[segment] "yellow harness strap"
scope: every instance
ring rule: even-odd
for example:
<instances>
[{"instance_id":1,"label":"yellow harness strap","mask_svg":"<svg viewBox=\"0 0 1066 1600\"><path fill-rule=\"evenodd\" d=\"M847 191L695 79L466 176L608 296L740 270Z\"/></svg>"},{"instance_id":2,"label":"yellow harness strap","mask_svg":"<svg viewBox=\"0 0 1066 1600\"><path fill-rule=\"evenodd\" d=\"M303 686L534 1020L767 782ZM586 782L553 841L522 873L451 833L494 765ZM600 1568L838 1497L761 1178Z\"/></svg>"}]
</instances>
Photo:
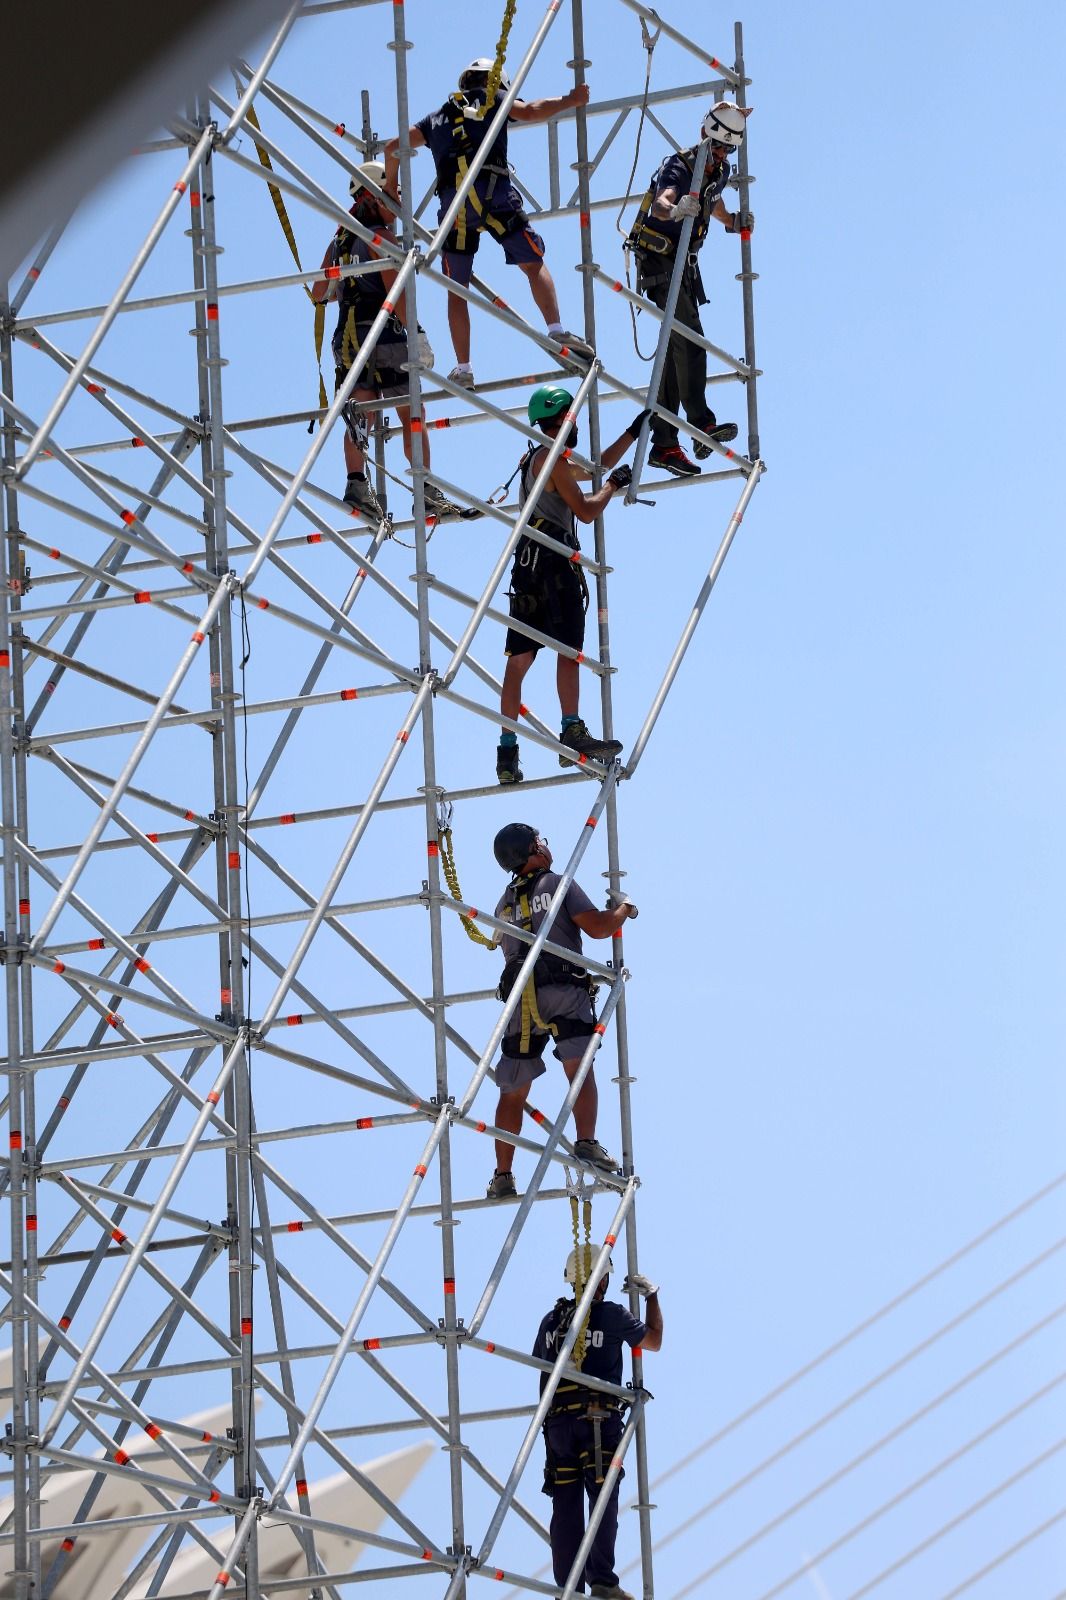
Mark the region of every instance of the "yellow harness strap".
<instances>
[{"instance_id":1,"label":"yellow harness strap","mask_svg":"<svg viewBox=\"0 0 1066 1600\"><path fill-rule=\"evenodd\" d=\"M479 218L478 231L483 231L487 225L500 238L505 237L506 227L491 212L486 210L476 191L472 186L467 195L467 201ZM465 205L457 218L455 227L456 251L460 253L464 252L467 246L467 229ZM465 156L458 156L457 161L457 188L461 183L468 169L468 163Z\"/></svg>"},{"instance_id":2,"label":"yellow harness strap","mask_svg":"<svg viewBox=\"0 0 1066 1600\"><path fill-rule=\"evenodd\" d=\"M494 101L499 88L506 57L509 36L516 12L517 0L506 0L500 35L497 45L495 59L487 79L485 104L479 111L479 120L483 120Z\"/></svg>"},{"instance_id":3,"label":"yellow harness strap","mask_svg":"<svg viewBox=\"0 0 1066 1600\"><path fill-rule=\"evenodd\" d=\"M304 291L314 306L314 340L316 360L319 376L319 407L323 410L328 409L328 398L321 370L321 362L325 323L325 302L315 302L309 288L305 284ZM294 235L280 188L272 183L267 185L284 235L299 272L303 270ZM271 160L265 149L256 141L256 151L261 164L267 171L273 171ZM253 107L249 106L246 114L247 120L254 131L262 131Z\"/></svg>"},{"instance_id":4,"label":"yellow harness strap","mask_svg":"<svg viewBox=\"0 0 1066 1600\"><path fill-rule=\"evenodd\" d=\"M455 900L462 901L463 899L454 858L454 850L451 827L438 828L438 847L442 870L450 893ZM460 920L468 937L474 942L492 950L497 948L497 940L485 936L471 918L461 914Z\"/></svg>"},{"instance_id":5,"label":"yellow harness strap","mask_svg":"<svg viewBox=\"0 0 1066 1600\"><path fill-rule=\"evenodd\" d=\"M585 1198L583 1206L585 1241L583 1247L579 1240L579 1213L577 1196L571 1193L570 1202L576 1267L574 1288L575 1302L579 1301L587 1285L591 1269L592 1259L591 1229L592 1215L591 1199ZM580 1370L583 1366L587 1345L587 1334L592 1305L580 1328L572 1351L572 1364Z\"/></svg>"},{"instance_id":6,"label":"yellow harness strap","mask_svg":"<svg viewBox=\"0 0 1066 1600\"><path fill-rule=\"evenodd\" d=\"M535 978L532 973L523 990L521 1003L520 1026L520 1049L523 1053L529 1049L533 1025L551 1034L553 1038L559 1037L556 1025L543 1019L537 1006ZM523 889L518 898L521 924L527 931L532 932L532 917L527 892Z\"/></svg>"}]
</instances>

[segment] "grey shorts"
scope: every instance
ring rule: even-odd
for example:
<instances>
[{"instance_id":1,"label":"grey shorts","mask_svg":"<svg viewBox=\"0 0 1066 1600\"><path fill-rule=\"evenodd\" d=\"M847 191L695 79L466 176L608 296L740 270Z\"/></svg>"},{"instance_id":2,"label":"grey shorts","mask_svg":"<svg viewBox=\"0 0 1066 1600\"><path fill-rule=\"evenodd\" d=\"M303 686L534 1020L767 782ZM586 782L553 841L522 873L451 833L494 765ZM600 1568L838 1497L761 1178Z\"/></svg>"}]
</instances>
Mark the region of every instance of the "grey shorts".
<instances>
[{"instance_id":1,"label":"grey shorts","mask_svg":"<svg viewBox=\"0 0 1066 1600\"><path fill-rule=\"evenodd\" d=\"M537 1007L542 1017L562 1026L569 1036L555 1040L554 1053L560 1061L580 1060L594 1031L595 1015L592 999L585 987L551 984L537 988ZM504 1039L503 1052L496 1066L496 1082L502 1093L524 1088L547 1070L541 1057L553 1035L533 1025L528 1052L520 1053L521 1011L519 1006L510 1021Z\"/></svg>"}]
</instances>

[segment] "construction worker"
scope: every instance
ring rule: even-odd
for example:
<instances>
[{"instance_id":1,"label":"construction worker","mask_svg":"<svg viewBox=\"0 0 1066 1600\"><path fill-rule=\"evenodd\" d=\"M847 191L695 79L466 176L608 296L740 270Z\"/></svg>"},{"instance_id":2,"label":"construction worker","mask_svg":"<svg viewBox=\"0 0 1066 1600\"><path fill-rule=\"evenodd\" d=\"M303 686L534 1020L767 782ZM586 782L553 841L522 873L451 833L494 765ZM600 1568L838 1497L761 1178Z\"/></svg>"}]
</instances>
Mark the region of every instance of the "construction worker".
<instances>
[{"instance_id":1,"label":"construction worker","mask_svg":"<svg viewBox=\"0 0 1066 1600\"><path fill-rule=\"evenodd\" d=\"M582 652L589 590L581 566L523 535L516 548L509 589L511 616L575 651ZM579 471L560 455L528 518L531 527L546 533L575 551L580 549L575 523L591 523L606 508L615 493L632 482L629 466L614 466L634 442L646 413L642 413L618 439L601 453L602 466L613 469L600 489L588 495L580 488ZM574 658L557 655L557 683L561 714L561 741L580 758L610 759L623 748L618 740L595 738L579 715L580 666ZM508 629L505 640L506 665L501 694L501 713L516 721L522 709L522 682L542 645L516 629ZM527 406L528 417L550 440L557 435L573 405L573 395L556 384L536 388ZM504 728L497 751L497 779L503 785L522 781L517 734ZM520 464L521 501L526 501L547 452L547 446L530 446ZM566 448L573 449L578 439L577 424L571 421ZM560 755L560 765L567 766L569 758Z\"/></svg>"},{"instance_id":2,"label":"construction worker","mask_svg":"<svg viewBox=\"0 0 1066 1600\"><path fill-rule=\"evenodd\" d=\"M555 1583L564 1586L585 1532L585 1497L592 1511L623 1430L617 1398L582 1386L576 1378L565 1377L559 1384L544 1426L546 1457L544 1490L552 1499L550 1537ZM629 1274L622 1289L635 1292L645 1299L644 1320L636 1318L625 1305L605 1298L613 1262L608 1259L608 1271L598 1284L585 1331L583 1354L580 1334L570 1361L586 1375L621 1386L623 1375L623 1344L650 1352L661 1350L663 1326L657 1286L640 1274ZM614 1562L618 1517L618 1495L623 1471L617 1478L576 1589L582 1593L587 1582L592 1596L604 1600L634 1600L619 1584ZM573 1290L574 1298L561 1297L541 1322L532 1353L541 1360L554 1361L573 1322L578 1294L578 1251L572 1249L563 1272ZM582 1249L582 1289L592 1263L592 1246L584 1245ZM543 1394L548 1374L541 1372L540 1387Z\"/></svg>"},{"instance_id":3,"label":"construction worker","mask_svg":"<svg viewBox=\"0 0 1066 1600\"><path fill-rule=\"evenodd\" d=\"M507 158L507 125L495 137L490 151L447 239L442 259L444 273L463 287L469 286L482 231L501 244L507 264L517 265L528 278L535 303L560 354L587 362L594 354L587 342L563 327L553 278L544 260L545 241L532 227L522 205L522 196L512 181ZM477 59L461 72L458 89L438 108L409 129L410 148L429 147L437 169L438 221L443 219L474 156L483 143L510 79L502 72L492 106L485 112L489 79L494 63L486 57ZM462 387L473 388L475 380L470 360L470 315L468 302L459 295L448 295L448 321L457 362L449 378ZM509 123L542 123L568 109L587 104L590 90L583 84L564 95L530 102L515 101L507 119ZM399 168L399 137L387 141L383 149L391 191Z\"/></svg>"},{"instance_id":4,"label":"construction worker","mask_svg":"<svg viewBox=\"0 0 1066 1600\"><path fill-rule=\"evenodd\" d=\"M710 109L702 125L702 137L710 145L699 197L690 192L699 145L666 157L654 174L625 245L635 253L638 290L661 309L665 309L682 226L688 216L694 221L674 315L675 322L703 336L698 306L708 303L697 261L712 217L732 233L753 229L754 217L728 211L721 198L732 172L728 159L743 142L745 121L751 111L722 100ZM683 409L690 423L722 444L737 438L735 423L719 424L707 401L707 351L672 329L658 395L658 405L676 415ZM652 445L648 461L678 476L697 476L702 470L681 448L676 426L655 415L651 424ZM694 441L693 452L698 459L708 459L713 449L702 441Z\"/></svg>"},{"instance_id":5,"label":"construction worker","mask_svg":"<svg viewBox=\"0 0 1066 1600\"><path fill-rule=\"evenodd\" d=\"M409 361L405 297L401 295L344 409L345 424L344 454L348 477L342 500L374 523L380 523L384 513L366 472L369 414L356 411L354 402L408 395L409 382L405 364ZM396 269L384 264L389 258L375 246L341 226L333 238L322 261L322 269L377 260L383 263L379 270L336 280L318 279L310 290L315 302L337 299L339 316L332 342L338 390L373 322L380 311L396 275ZM366 227L392 238L393 212L361 181L365 178L382 190L385 184L385 166L377 160L359 166L350 182L351 214ZM424 488L426 513L438 520L460 516L461 510L434 484L426 480ZM412 463L412 431L409 405L397 404L405 456ZM430 466L428 433L422 433L423 465ZM432 353L426 345L421 353L432 365Z\"/></svg>"},{"instance_id":6,"label":"construction worker","mask_svg":"<svg viewBox=\"0 0 1066 1600\"><path fill-rule=\"evenodd\" d=\"M544 951L505 1032L495 1076L500 1095L495 1121L500 1129L518 1134L531 1083L546 1070L540 1058L550 1038L568 1079L573 1080L595 1027L594 991L586 970L580 964L582 932L595 939L609 938L638 910L627 899L600 911L576 883L571 883L552 926L549 941L574 952L574 962ZM553 858L547 840L528 824L511 823L499 831L492 846L498 865L513 876L496 908L496 916L534 935L539 931L561 878L550 871ZM573 1108L577 1136L573 1148L576 1158L601 1171L615 1173L618 1163L595 1138L598 1101L593 1069L589 1070ZM515 1147L507 1141L496 1140L496 1170L486 1192L489 1199L511 1198L517 1194L512 1168ZM499 990L500 998L508 998L529 945L504 933L499 940L506 961Z\"/></svg>"}]
</instances>

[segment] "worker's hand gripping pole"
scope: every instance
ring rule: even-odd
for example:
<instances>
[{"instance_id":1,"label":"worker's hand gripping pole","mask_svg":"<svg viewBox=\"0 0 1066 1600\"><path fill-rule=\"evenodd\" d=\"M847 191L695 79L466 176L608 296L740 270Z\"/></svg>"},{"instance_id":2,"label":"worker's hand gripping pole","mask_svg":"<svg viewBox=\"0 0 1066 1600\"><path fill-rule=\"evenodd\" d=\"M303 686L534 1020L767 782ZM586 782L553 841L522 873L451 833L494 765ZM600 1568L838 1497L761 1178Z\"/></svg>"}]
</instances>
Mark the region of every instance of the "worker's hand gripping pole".
<instances>
[{"instance_id":1,"label":"worker's hand gripping pole","mask_svg":"<svg viewBox=\"0 0 1066 1600\"><path fill-rule=\"evenodd\" d=\"M688 250L696 217L691 215L684 218L676 251L666 304L663 309L663 319L644 406L650 410L656 403L669 346L672 325L683 276L687 266ZM625 504L631 504L636 500L647 449L650 423L646 419L641 428L635 449L632 467L632 480L625 496ZM708 140L703 139L700 144L695 164L690 195L698 201L709 152Z\"/></svg>"}]
</instances>

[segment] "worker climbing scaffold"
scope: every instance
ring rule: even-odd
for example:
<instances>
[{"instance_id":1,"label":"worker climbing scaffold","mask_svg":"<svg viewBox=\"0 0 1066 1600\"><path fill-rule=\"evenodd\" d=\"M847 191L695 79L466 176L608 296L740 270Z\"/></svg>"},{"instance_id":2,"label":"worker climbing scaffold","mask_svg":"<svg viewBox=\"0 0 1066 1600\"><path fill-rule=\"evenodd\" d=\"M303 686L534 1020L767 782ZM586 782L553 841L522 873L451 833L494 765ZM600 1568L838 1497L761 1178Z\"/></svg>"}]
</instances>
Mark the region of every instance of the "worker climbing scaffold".
<instances>
[{"instance_id":1,"label":"worker climbing scaffold","mask_svg":"<svg viewBox=\"0 0 1066 1600\"><path fill-rule=\"evenodd\" d=\"M595 738L579 715L580 673L579 656L583 649L589 586L578 562L524 535L516 547L509 592L511 620L535 629L571 652L557 656L557 680L561 717L561 741L577 758L610 759L623 748L619 740ZM632 475L628 465L614 466L634 443L646 414L642 413L601 455L602 466L613 469L602 487L588 495L580 486L578 469L561 455L529 513L528 526L551 537L575 553L580 550L576 522L591 523L600 516L616 492L629 486ZM517 721L522 709L522 685L542 642L512 626L504 639L507 661L501 693L501 715ZM566 425L568 452L578 445L578 426L573 414L573 395L560 385L543 385L530 396L527 417L552 441ZM522 782L517 735L505 727L497 751L497 779L502 785ZM519 464L522 503L528 499L549 447L531 445ZM561 755L559 763L565 766L571 758Z\"/></svg>"},{"instance_id":2,"label":"worker climbing scaffold","mask_svg":"<svg viewBox=\"0 0 1066 1600\"><path fill-rule=\"evenodd\" d=\"M408 130L411 150L428 146L435 164L440 221L444 218L476 152L492 132L493 144L447 239L442 259L445 275L464 287L469 287L482 231L501 244L507 264L517 265L528 278L535 303L561 356L587 362L594 355L589 343L563 326L554 280L544 258L545 240L532 228L507 162L507 125L544 123L559 113L589 103L589 88L583 84L564 95L527 102L515 100L498 131L496 112L510 86L499 52L495 62L479 57L460 74L458 91ZM463 387L474 388L469 305L460 295L448 295L448 319L456 362L449 379ZM399 139L386 141L384 155L391 189L399 169ZM500 45L506 45L507 24Z\"/></svg>"},{"instance_id":3,"label":"worker climbing scaffold","mask_svg":"<svg viewBox=\"0 0 1066 1600\"><path fill-rule=\"evenodd\" d=\"M684 221L694 219L674 313L674 322L703 337L699 307L708 302L697 260L713 217L731 233L752 232L754 216L730 212L721 198L733 172L728 159L743 142L745 121L751 111L722 100L710 109L702 125L702 138L708 142L708 155L698 193L692 190L699 145L669 155L654 172L625 245L637 260L637 289L661 310L665 310ZM669 339L657 400L659 406L677 416L682 409L691 424L722 444L737 437L736 423L719 423L707 403L707 350L665 322L660 337ZM656 414L651 423L652 446L648 461L678 476L697 476L702 469L680 447L677 426ZM712 454L710 445L697 440L692 449L700 460Z\"/></svg>"},{"instance_id":4,"label":"worker climbing scaffold","mask_svg":"<svg viewBox=\"0 0 1066 1600\"><path fill-rule=\"evenodd\" d=\"M377 525L384 513L367 473L366 465L370 415L358 409L358 402L388 398L396 402L406 459L412 464L412 434L409 396L409 336L406 320L405 297L401 294L344 410L345 425L344 448L347 480L343 496L345 503ZM365 338L386 300L397 272L376 244L341 226L329 244L321 268L331 275L315 281L310 292L317 304L336 297L339 314L332 342L337 390L341 387ZM351 215L366 228L392 239L393 212L368 184L384 190L386 173L383 163L371 160L358 168L350 183ZM439 487L427 479L424 486L426 513L439 521L461 516L461 508L450 501ZM367 265L376 260L382 263L379 269L344 277L332 276L338 269L350 265ZM432 352L421 328L415 333L421 361L432 366ZM422 433L423 464L430 466L429 436Z\"/></svg>"},{"instance_id":5,"label":"worker climbing scaffold","mask_svg":"<svg viewBox=\"0 0 1066 1600\"><path fill-rule=\"evenodd\" d=\"M594 989L587 971L580 963L583 933L595 939L611 938L627 919L637 915L637 908L628 901L599 910L576 883L570 884L550 930L552 942L574 953L575 961L544 951L539 958L505 1032L495 1073L500 1095L496 1118L498 1128L517 1135L531 1083L546 1070L540 1057L550 1039L568 1079L575 1078L596 1025ZM512 822L497 833L493 848L498 865L513 876L496 908L496 916L535 937L548 911L561 878L550 870L553 858L547 841L530 825ZM574 1104L576 1159L595 1169L614 1174L619 1164L596 1139L598 1095L591 1067ZM496 1140L496 1169L487 1191L489 1199L511 1198L517 1194L513 1173L514 1145L504 1140ZM498 995L508 998L529 948L523 940L504 933L498 939L506 959Z\"/></svg>"},{"instance_id":6,"label":"worker climbing scaffold","mask_svg":"<svg viewBox=\"0 0 1066 1600\"><path fill-rule=\"evenodd\" d=\"M585 1500L591 1512L596 1507L607 1470L622 1437L621 1402L609 1394L582 1385L575 1376L560 1381L544 1424L545 1461L544 1492L553 1499L549 1531L555 1583L565 1585L585 1532ZM662 1348L663 1322L657 1286L641 1274L631 1273L622 1288L646 1299L644 1319L636 1318L625 1305L605 1298L614 1261L608 1256L608 1270L599 1283L584 1326L577 1333L570 1364L589 1377L620 1386L623 1379L623 1346L655 1352ZM577 1243L577 1198L572 1196L575 1244L565 1264L564 1277L573 1290L573 1298L561 1297L541 1322L531 1354L542 1361L553 1361L566 1337L587 1284L595 1252L591 1242ZM583 1593L586 1582L596 1600L634 1600L620 1585L614 1563L618 1521L618 1496L623 1470L616 1476L576 1588ZM586 1200L586 1237L591 1231L590 1206ZM548 1374L541 1372L540 1389L543 1394Z\"/></svg>"}]
</instances>

